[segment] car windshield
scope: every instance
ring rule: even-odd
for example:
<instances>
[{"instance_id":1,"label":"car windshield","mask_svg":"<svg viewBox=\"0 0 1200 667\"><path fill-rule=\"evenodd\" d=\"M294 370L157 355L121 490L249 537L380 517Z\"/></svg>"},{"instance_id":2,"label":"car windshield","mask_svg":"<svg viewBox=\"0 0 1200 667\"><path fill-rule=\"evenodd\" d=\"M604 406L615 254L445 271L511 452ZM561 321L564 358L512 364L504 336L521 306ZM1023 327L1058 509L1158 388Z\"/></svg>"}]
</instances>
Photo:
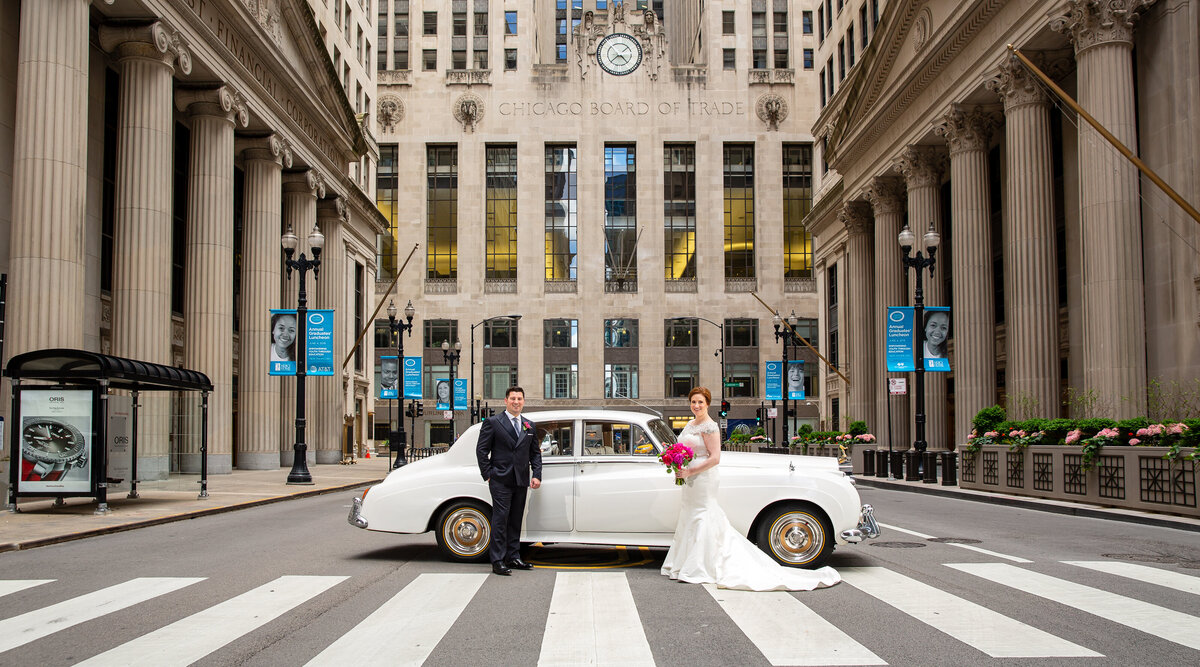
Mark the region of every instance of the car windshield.
<instances>
[{"instance_id":1,"label":"car windshield","mask_svg":"<svg viewBox=\"0 0 1200 667\"><path fill-rule=\"evenodd\" d=\"M653 419L648 422L647 426L655 438L662 444L664 449L677 442L675 433L662 419Z\"/></svg>"}]
</instances>

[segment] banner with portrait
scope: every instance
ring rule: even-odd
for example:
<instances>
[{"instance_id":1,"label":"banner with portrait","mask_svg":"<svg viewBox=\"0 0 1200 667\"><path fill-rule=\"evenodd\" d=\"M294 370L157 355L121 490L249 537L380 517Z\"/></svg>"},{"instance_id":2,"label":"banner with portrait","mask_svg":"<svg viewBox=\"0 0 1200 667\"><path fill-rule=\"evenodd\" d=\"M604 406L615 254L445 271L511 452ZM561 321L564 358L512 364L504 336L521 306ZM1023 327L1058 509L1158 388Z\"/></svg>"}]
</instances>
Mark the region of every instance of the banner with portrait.
<instances>
[{"instance_id":1,"label":"banner with portrait","mask_svg":"<svg viewBox=\"0 0 1200 667\"><path fill-rule=\"evenodd\" d=\"M18 492L51 493L87 493L92 491L93 418L94 392L90 390L56 389L21 389L20 394L20 421L19 425L20 457Z\"/></svg>"},{"instance_id":2,"label":"banner with portrait","mask_svg":"<svg viewBox=\"0 0 1200 667\"><path fill-rule=\"evenodd\" d=\"M915 370L914 353L914 309L910 307L888 307L886 316L885 349L886 367L889 372L907 372Z\"/></svg>"},{"instance_id":3,"label":"banner with portrait","mask_svg":"<svg viewBox=\"0 0 1200 667\"><path fill-rule=\"evenodd\" d=\"M923 355L924 369L928 372L951 372L950 362L948 356L948 342L951 336L951 320L949 307L925 307L923 315L923 326L924 334Z\"/></svg>"},{"instance_id":4,"label":"banner with portrait","mask_svg":"<svg viewBox=\"0 0 1200 667\"><path fill-rule=\"evenodd\" d=\"M764 365L765 395L765 400L782 400L783 370L781 361L766 361Z\"/></svg>"},{"instance_id":5,"label":"banner with portrait","mask_svg":"<svg viewBox=\"0 0 1200 667\"><path fill-rule=\"evenodd\" d=\"M382 356L380 359L380 370L377 383L378 387L377 395L379 399L397 399L399 395L400 369L399 357L395 356Z\"/></svg>"},{"instance_id":6,"label":"banner with portrait","mask_svg":"<svg viewBox=\"0 0 1200 667\"><path fill-rule=\"evenodd\" d=\"M438 378L434 380L435 410L442 411L450 410L451 394L452 389L450 378Z\"/></svg>"},{"instance_id":7,"label":"banner with portrait","mask_svg":"<svg viewBox=\"0 0 1200 667\"><path fill-rule=\"evenodd\" d=\"M269 365L269 375L276 376L296 375L296 344L299 330L296 310L278 309L270 309L270 315L269 342L270 346Z\"/></svg>"},{"instance_id":8,"label":"banner with portrait","mask_svg":"<svg viewBox=\"0 0 1200 667\"><path fill-rule=\"evenodd\" d=\"M406 356L403 360L403 382L404 398L409 399L415 399L419 400L423 398L422 377L422 358L419 356Z\"/></svg>"},{"instance_id":9,"label":"banner with portrait","mask_svg":"<svg viewBox=\"0 0 1200 667\"><path fill-rule=\"evenodd\" d=\"M790 360L787 365L785 389L788 400L804 400L806 396L804 384L804 360Z\"/></svg>"}]
</instances>

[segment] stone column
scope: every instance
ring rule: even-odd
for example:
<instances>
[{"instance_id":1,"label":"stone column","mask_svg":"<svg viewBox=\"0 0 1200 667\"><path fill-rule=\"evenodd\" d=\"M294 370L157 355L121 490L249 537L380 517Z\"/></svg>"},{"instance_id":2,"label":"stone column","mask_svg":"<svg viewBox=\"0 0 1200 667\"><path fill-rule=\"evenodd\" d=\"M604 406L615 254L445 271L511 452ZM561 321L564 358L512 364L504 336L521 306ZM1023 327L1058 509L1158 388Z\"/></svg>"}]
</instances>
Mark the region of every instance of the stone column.
<instances>
[{"instance_id":1,"label":"stone column","mask_svg":"<svg viewBox=\"0 0 1200 667\"><path fill-rule=\"evenodd\" d=\"M342 434L345 415L353 412L353 406L346 406L342 362L349 349L342 334L344 322L353 316L353 303L344 297L346 286L346 247L342 232L347 222L348 210L345 200L339 196L319 202L317 209L317 220L325 239L318 279L309 288L315 299L310 297L310 308L336 309L333 343L334 355L334 376L311 376L307 379L309 391L315 398L309 431L309 450L315 450L316 464L339 463L342 459Z\"/></svg>"},{"instance_id":2,"label":"stone column","mask_svg":"<svg viewBox=\"0 0 1200 667\"><path fill-rule=\"evenodd\" d=\"M1146 414L1145 314L1138 170L1088 124L1079 122L1079 150L1083 277L1084 377L1086 390L1096 392L1096 413L1123 419ZM1155 0L1131 0L1102 3L1085 0L1069 0L1069 14L1052 22L1052 27L1070 36L1076 51L1079 104L1126 146L1136 151L1138 144L1132 63L1133 32L1138 9L1151 5Z\"/></svg>"},{"instance_id":3,"label":"stone column","mask_svg":"<svg viewBox=\"0 0 1200 667\"><path fill-rule=\"evenodd\" d=\"M241 298L240 313L238 468L254 470L275 469L281 464L281 386L290 380L268 375L270 335L269 309L280 306L281 280L281 170L292 165L291 148L275 135L263 138L238 141L244 156L245 171Z\"/></svg>"},{"instance_id":4,"label":"stone column","mask_svg":"<svg viewBox=\"0 0 1200 667\"><path fill-rule=\"evenodd\" d=\"M845 404L851 419L866 421L873 434L879 433L883 423L876 421L877 373L875 362L875 342L872 335L878 328L875 318L874 281L873 222L869 205L859 200L846 203L838 217L848 230L848 268L845 280L849 313L848 321L854 323L852 327L840 329L851 335L843 337L843 358L853 360L849 369L850 386Z\"/></svg>"},{"instance_id":5,"label":"stone column","mask_svg":"<svg viewBox=\"0 0 1200 667\"><path fill-rule=\"evenodd\" d=\"M45 348L83 348L84 334L79 321L84 299L84 210L87 190L86 143L89 33L89 0L70 0L59 3L25 2L20 5L20 38L18 48L16 110L13 152L12 210L8 320L19 325L9 327L8 356Z\"/></svg>"},{"instance_id":6,"label":"stone column","mask_svg":"<svg viewBox=\"0 0 1200 667\"><path fill-rule=\"evenodd\" d=\"M161 22L139 25L100 26L101 47L115 54L120 73L117 161L114 222L112 339L114 355L171 366L171 330L173 163L172 81L176 63L185 75L191 71L190 55L178 34ZM170 403L165 393L141 395L138 472L140 479L164 478L168 473Z\"/></svg>"},{"instance_id":7,"label":"stone column","mask_svg":"<svg viewBox=\"0 0 1200 667\"><path fill-rule=\"evenodd\" d=\"M988 82L988 87L998 94L1004 102L1006 155L1003 241L1005 310L1007 336L1006 390L1009 415L1015 419L1059 416L1059 398L1057 275L1049 98L1043 87L1019 61L1004 59L999 77Z\"/></svg>"},{"instance_id":8,"label":"stone column","mask_svg":"<svg viewBox=\"0 0 1200 667\"><path fill-rule=\"evenodd\" d=\"M208 472L216 474L232 472L233 254L233 168L235 123L246 127L249 115L239 94L225 86L213 88L180 90L175 97L180 111L186 111L192 118L185 270L185 367L206 373L213 385L208 412ZM183 461L184 470L199 472L201 414L198 401L189 409L188 452Z\"/></svg>"},{"instance_id":9,"label":"stone column","mask_svg":"<svg viewBox=\"0 0 1200 667\"><path fill-rule=\"evenodd\" d=\"M897 180L889 178L875 178L865 192L873 210L875 235L874 311L882 320L889 306L902 306L907 304L905 272L901 262L901 253L897 238L904 222L904 188ZM909 419L910 394L892 397L888 394L887 377L907 377L906 373L888 373L886 369L885 336L883 327L878 327L869 334L874 341L875 359L874 373L881 383L876 390L876 423L881 425L875 434L881 446L887 447L890 430L891 445L897 452L910 448ZM889 403L891 414L890 426L887 418Z\"/></svg>"},{"instance_id":10,"label":"stone column","mask_svg":"<svg viewBox=\"0 0 1200 667\"><path fill-rule=\"evenodd\" d=\"M953 444L964 444L971 430L971 421L978 411L995 403L996 385L995 326L987 152L989 140L996 121L995 113L978 107L969 109L955 105L934 129L947 140L949 146L951 182L951 217L953 221L952 271L954 278L952 311L954 351L955 405Z\"/></svg>"},{"instance_id":11,"label":"stone column","mask_svg":"<svg viewBox=\"0 0 1200 667\"><path fill-rule=\"evenodd\" d=\"M908 189L908 224L919 241L931 225L944 237L945 230L940 217L939 187L945 164L945 155L940 147L926 146L910 146L903 151L897 161L897 166L903 175ZM946 386L947 372L926 372L925 377L925 393L926 437L930 451L948 449L951 443L947 425L948 416ZM939 261L931 275L927 269L922 281L925 306L945 306L944 276L948 273L948 267ZM910 280L909 290L915 289L915 275ZM924 326L920 321L915 326ZM921 406L917 406L913 417Z\"/></svg>"},{"instance_id":12,"label":"stone column","mask_svg":"<svg viewBox=\"0 0 1200 667\"><path fill-rule=\"evenodd\" d=\"M325 191L323 179L317 171L308 170L303 172L286 174L283 178L283 230L290 228L300 238L300 245L295 254L296 259L302 251L307 257L311 257L311 251L308 247L307 238L316 223L317 200L324 197ZM280 451L280 466L291 467L293 460L293 447L295 443L296 393L296 378L284 378L281 394ZM299 284L299 274L294 271L290 279L284 278L282 285L281 308L294 309L298 306ZM314 383L306 378L306 393L305 414L307 420L312 420L313 393L311 389ZM306 428L307 463L315 464L315 449L312 445L314 430ZM315 295L314 277L310 270L306 275L306 292L311 306ZM284 257L276 239L277 260L281 269Z\"/></svg>"}]
</instances>

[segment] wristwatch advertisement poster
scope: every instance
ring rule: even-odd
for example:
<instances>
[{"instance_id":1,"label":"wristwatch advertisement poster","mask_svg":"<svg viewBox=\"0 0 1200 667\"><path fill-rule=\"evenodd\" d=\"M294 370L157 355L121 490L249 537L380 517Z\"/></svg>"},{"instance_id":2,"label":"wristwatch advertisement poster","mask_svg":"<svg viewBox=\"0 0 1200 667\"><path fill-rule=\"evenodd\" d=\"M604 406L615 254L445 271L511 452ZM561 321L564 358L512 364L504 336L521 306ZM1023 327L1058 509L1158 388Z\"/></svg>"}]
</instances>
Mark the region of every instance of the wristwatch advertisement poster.
<instances>
[{"instance_id":1,"label":"wristwatch advertisement poster","mask_svg":"<svg viewBox=\"0 0 1200 667\"><path fill-rule=\"evenodd\" d=\"M21 465L18 492L66 493L91 491L93 391L87 390L52 389L25 389L20 392L20 421L18 434L21 450Z\"/></svg>"}]
</instances>

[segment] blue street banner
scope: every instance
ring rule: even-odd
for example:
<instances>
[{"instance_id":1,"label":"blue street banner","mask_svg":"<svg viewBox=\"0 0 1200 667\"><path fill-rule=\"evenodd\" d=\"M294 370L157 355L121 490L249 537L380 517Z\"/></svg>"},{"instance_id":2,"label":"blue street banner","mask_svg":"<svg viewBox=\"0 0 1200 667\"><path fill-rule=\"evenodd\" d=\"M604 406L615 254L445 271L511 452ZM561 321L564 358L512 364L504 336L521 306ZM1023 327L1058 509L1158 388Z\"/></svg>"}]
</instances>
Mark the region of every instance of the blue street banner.
<instances>
[{"instance_id":1,"label":"blue street banner","mask_svg":"<svg viewBox=\"0 0 1200 667\"><path fill-rule=\"evenodd\" d=\"M926 307L923 316L924 335L923 358L925 371L946 372L952 371L947 353L947 347L951 332L951 319L949 307Z\"/></svg>"},{"instance_id":2,"label":"blue street banner","mask_svg":"<svg viewBox=\"0 0 1200 667\"><path fill-rule=\"evenodd\" d=\"M804 377L804 360L794 360L788 362L786 387L787 397L790 400L805 400Z\"/></svg>"},{"instance_id":3,"label":"blue street banner","mask_svg":"<svg viewBox=\"0 0 1200 667\"><path fill-rule=\"evenodd\" d=\"M455 378L454 383L454 406L456 411L465 411L469 408L468 393L468 382L466 378Z\"/></svg>"},{"instance_id":4,"label":"blue street banner","mask_svg":"<svg viewBox=\"0 0 1200 667\"><path fill-rule=\"evenodd\" d=\"M765 400L782 400L782 390L783 374L781 361L766 361L764 374L765 380Z\"/></svg>"},{"instance_id":5,"label":"blue street banner","mask_svg":"<svg viewBox=\"0 0 1200 667\"><path fill-rule=\"evenodd\" d=\"M381 356L380 361L379 385L378 398L383 399L394 399L398 398L399 392L398 386L400 373L398 356Z\"/></svg>"},{"instance_id":6,"label":"blue street banner","mask_svg":"<svg viewBox=\"0 0 1200 667\"><path fill-rule=\"evenodd\" d=\"M269 312L270 320L269 339L270 337L269 375L276 376L296 375L296 341L298 336L297 315L297 310L271 309Z\"/></svg>"},{"instance_id":7,"label":"blue street banner","mask_svg":"<svg viewBox=\"0 0 1200 667\"><path fill-rule=\"evenodd\" d=\"M409 399L417 399L419 400L423 398L421 378L422 374L422 358L419 356L405 356L403 362L403 368L404 398Z\"/></svg>"},{"instance_id":8,"label":"blue street banner","mask_svg":"<svg viewBox=\"0 0 1200 667\"><path fill-rule=\"evenodd\" d=\"M886 365L888 372L906 372L915 370L914 353L914 309L910 307L888 307L886 319L885 344Z\"/></svg>"},{"instance_id":9,"label":"blue street banner","mask_svg":"<svg viewBox=\"0 0 1200 667\"><path fill-rule=\"evenodd\" d=\"M445 411L450 409L451 388L450 378L439 378L434 380L435 388L435 397L436 402L435 409L438 411Z\"/></svg>"},{"instance_id":10,"label":"blue street banner","mask_svg":"<svg viewBox=\"0 0 1200 667\"><path fill-rule=\"evenodd\" d=\"M334 367L333 351L334 313L333 309L312 309L307 311L306 342L305 357L307 370L306 374L312 376L332 376Z\"/></svg>"}]
</instances>

